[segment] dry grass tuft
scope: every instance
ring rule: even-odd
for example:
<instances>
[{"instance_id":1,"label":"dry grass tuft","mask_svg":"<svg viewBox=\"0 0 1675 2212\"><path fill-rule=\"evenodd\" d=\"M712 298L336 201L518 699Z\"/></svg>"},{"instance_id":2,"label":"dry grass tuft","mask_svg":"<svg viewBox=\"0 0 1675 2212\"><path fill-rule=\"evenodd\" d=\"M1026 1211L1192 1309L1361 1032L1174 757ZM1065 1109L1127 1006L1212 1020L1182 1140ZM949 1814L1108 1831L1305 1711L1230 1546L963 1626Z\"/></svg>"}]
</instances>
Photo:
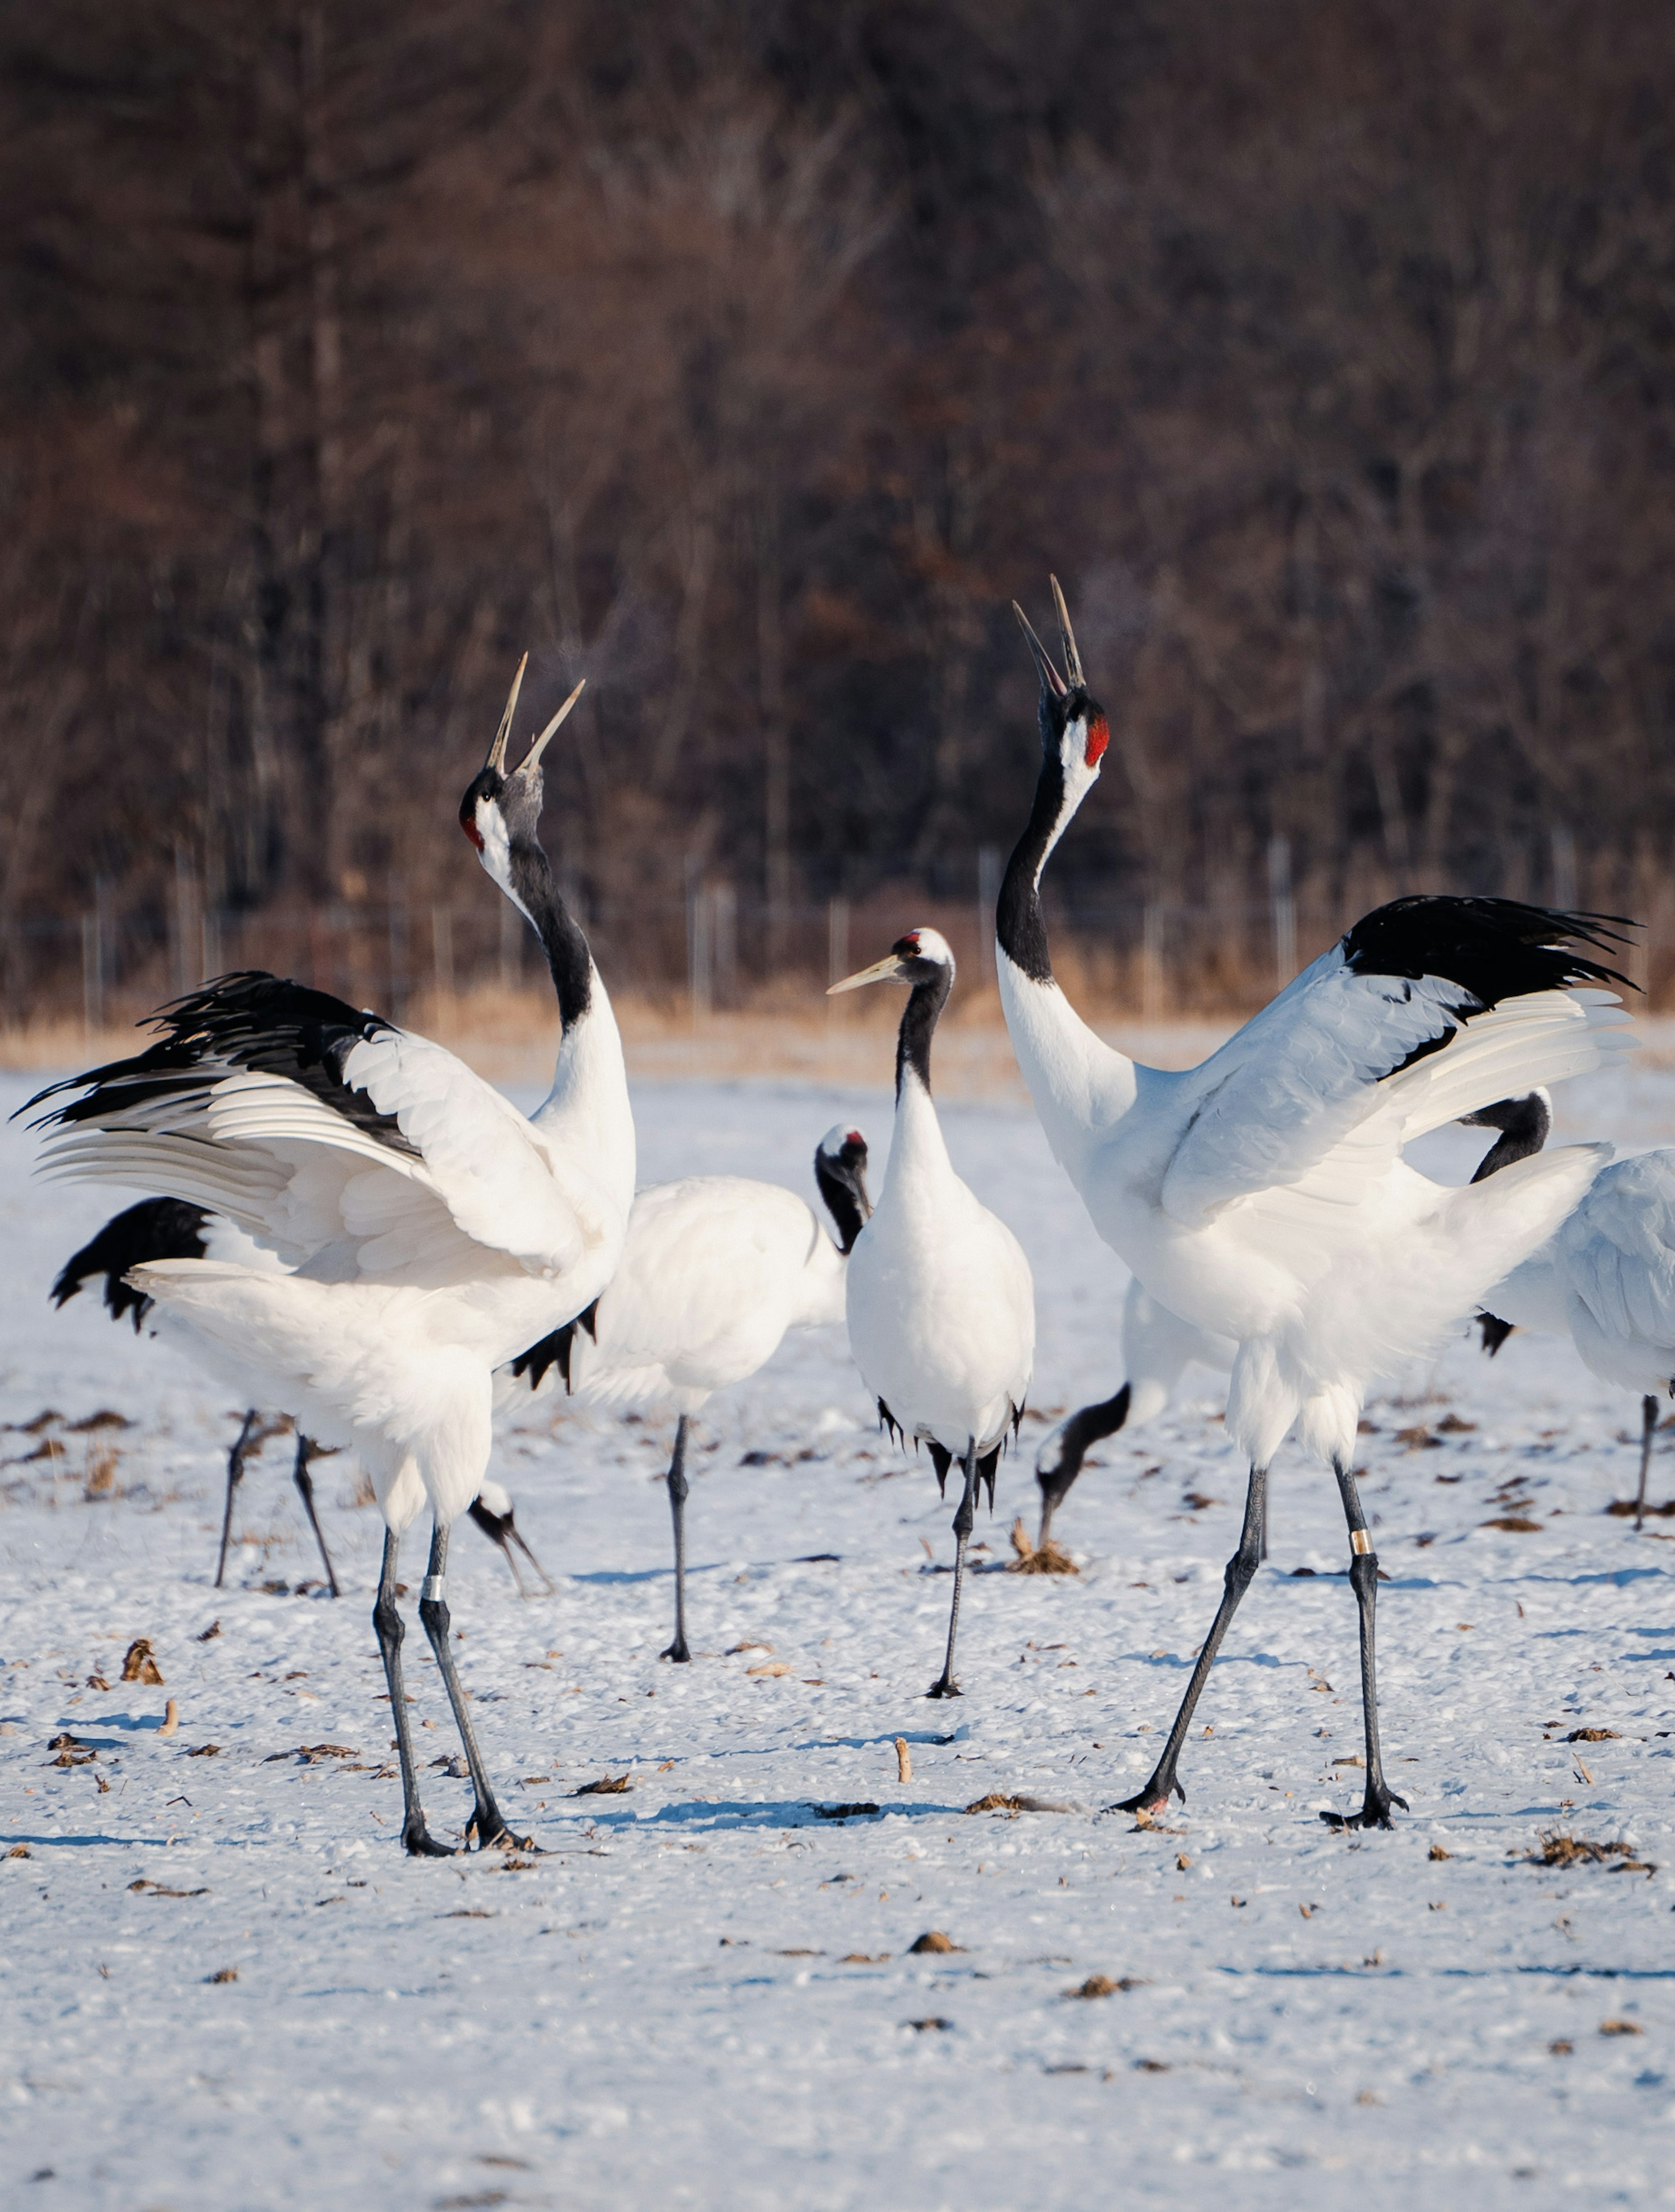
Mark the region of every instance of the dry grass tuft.
<instances>
[{"instance_id":1,"label":"dry grass tuft","mask_svg":"<svg viewBox=\"0 0 1675 2212\"><path fill-rule=\"evenodd\" d=\"M1606 1863L1612 1871L1638 1871L1650 1875L1657 1871L1654 1865L1638 1861L1633 1844L1620 1839L1600 1842L1557 1832L1542 1832L1539 1849L1526 1855L1526 1863L1545 1866L1567 1868L1588 1863Z\"/></svg>"},{"instance_id":2,"label":"dry grass tuft","mask_svg":"<svg viewBox=\"0 0 1675 2212\"><path fill-rule=\"evenodd\" d=\"M236 1967L226 1966L204 1978L206 1984L211 1985L236 1983L240 1978Z\"/></svg>"},{"instance_id":3,"label":"dry grass tuft","mask_svg":"<svg viewBox=\"0 0 1675 2212\"><path fill-rule=\"evenodd\" d=\"M1599 2033L1603 2036L1611 2037L1641 2036L1644 2034L1645 2029L1640 2023L1620 2017L1611 2017L1600 2021Z\"/></svg>"},{"instance_id":4,"label":"dry grass tuft","mask_svg":"<svg viewBox=\"0 0 1675 2212\"><path fill-rule=\"evenodd\" d=\"M936 1954L939 1955L962 1953L966 1948L954 1943L944 1931L929 1930L920 1935L908 1948L908 1955Z\"/></svg>"},{"instance_id":5,"label":"dry grass tuft","mask_svg":"<svg viewBox=\"0 0 1675 2212\"><path fill-rule=\"evenodd\" d=\"M1583 1742L1593 1743L1619 1739L1619 1732L1606 1728L1585 1727L1570 1731L1563 1740L1568 1743Z\"/></svg>"},{"instance_id":6,"label":"dry grass tuft","mask_svg":"<svg viewBox=\"0 0 1675 2212\"><path fill-rule=\"evenodd\" d=\"M604 1776L567 1794L574 1797L592 1795L608 1795L624 1794L632 1788L630 1774L625 1773L619 1777Z\"/></svg>"},{"instance_id":7,"label":"dry grass tuft","mask_svg":"<svg viewBox=\"0 0 1675 2212\"><path fill-rule=\"evenodd\" d=\"M136 1682L152 1686L164 1686L164 1681L153 1655L154 1648L150 1639L140 1638L131 1643L125 1656L120 1678L123 1682Z\"/></svg>"},{"instance_id":8,"label":"dry grass tuft","mask_svg":"<svg viewBox=\"0 0 1675 2212\"><path fill-rule=\"evenodd\" d=\"M1039 1549L1033 1544L1021 1516L1015 1520L1010 1537L1016 1557L1009 1565L1006 1571L1024 1574L1077 1574L1080 1571L1070 1556L1051 1538Z\"/></svg>"}]
</instances>

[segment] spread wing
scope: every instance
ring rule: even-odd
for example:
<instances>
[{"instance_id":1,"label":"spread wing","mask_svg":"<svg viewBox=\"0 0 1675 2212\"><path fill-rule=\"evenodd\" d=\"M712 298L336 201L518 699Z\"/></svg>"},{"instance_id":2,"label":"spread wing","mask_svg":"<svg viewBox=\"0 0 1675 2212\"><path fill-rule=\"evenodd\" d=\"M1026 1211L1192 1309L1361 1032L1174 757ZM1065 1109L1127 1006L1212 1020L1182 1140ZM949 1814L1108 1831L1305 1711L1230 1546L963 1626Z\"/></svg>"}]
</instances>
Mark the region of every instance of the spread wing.
<instances>
[{"instance_id":1,"label":"spread wing","mask_svg":"<svg viewBox=\"0 0 1675 2212\"><path fill-rule=\"evenodd\" d=\"M482 1271L486 1260L543 1277L562 1275L605 1227L600 1198L502 1097L444 1048L323 994L261 974L222 978L161 1016L162 1038L145 1053L52 1088L43 1171L50 1176L137 1185L227 1214L292 1266L339 1279L366 1278L442 1284Z\"/></svg>"},{"instance_id":2,"label":"spread wing","mask_svg":"<svg viewBox=\"0 0 1675 2212\"><path fill-rule=\"evenodd\" d=\"M1629 1041L1619 1034L1626 1018L1613 994L1590 986L1610 972L1565 949L1564 937L1588 934L1587 918L1557 915L1496 900L1423 900L1380 910L1314 963L1212 1058L1176 1082L1182 1133L1166 1166L1160 1194L1165 1209L1185 1225L1199 1226L1238 1200L1280 1188L1325 1203L1354 1204L1415 1137L1494 1100L1586 1071ZM1448 908L1455 933L1441 936L1435 908ZM1406 933L1381 920L1410 916Z\"/></svg>"},{"instance_id":3,"label":"spread wing","mask_svg":"<svg viewBox=\"0 0 1675 2212\"><path fill-rule=\"evenodd\" d=\"M1675 1348L1675 1154L1661 1150L1617 1163L1605 1170L1555 1238L1564 1289L1586 1307L1604 1335L1653 1347Z\"/></svg>"}]
</instances>

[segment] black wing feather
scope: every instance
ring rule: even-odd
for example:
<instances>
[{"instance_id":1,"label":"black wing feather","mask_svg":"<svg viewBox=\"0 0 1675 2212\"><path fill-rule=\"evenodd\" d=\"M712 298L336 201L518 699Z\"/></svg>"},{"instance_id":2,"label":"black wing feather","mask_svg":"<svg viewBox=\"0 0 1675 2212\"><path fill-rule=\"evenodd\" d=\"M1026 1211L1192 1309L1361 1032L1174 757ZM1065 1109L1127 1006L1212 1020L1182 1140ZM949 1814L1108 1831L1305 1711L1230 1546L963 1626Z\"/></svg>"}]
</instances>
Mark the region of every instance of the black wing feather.
<instances>
[{"instance_id":1,"label":"black wing feather","mask_svg":"<svg viewBox=\"0 0 1675 2212\"><path fill-rule=\"evenodd\" d=\"M287 1076L367 1134L393 1150L418 1157L393 1116L376 1110L367 1096L343 1081L343 1061L355 1043L392 1031L394 1026L375 1013L355 1009L331 995L261 971L243 971L219 977L149 1018L162 1035L142 1053L57 1083L35 1096L20 1113L60 1098L33 1126L95 1121L161 1099L185 1100L205 1091L228 1066Z\"/></svg>"},{"instance_id":2,"label":"black wing feather","mask_svg":"<svg viewBox=\"0 0 1675 2212\"><path fill-rule=\"evenodd\" d=\"M1345 963L1353 972L1410 979L1440 976L1459 983L1484 1011L1509 998L1584 984L1631 986L1622 974L1571 949L1581 945L1607 953L1627 942L1622 932L1639 926L1621 917L1547 909L1501 898L1414 895L1389 902L1360 919L1341 941Z\"/></svg>"}]
</instances>

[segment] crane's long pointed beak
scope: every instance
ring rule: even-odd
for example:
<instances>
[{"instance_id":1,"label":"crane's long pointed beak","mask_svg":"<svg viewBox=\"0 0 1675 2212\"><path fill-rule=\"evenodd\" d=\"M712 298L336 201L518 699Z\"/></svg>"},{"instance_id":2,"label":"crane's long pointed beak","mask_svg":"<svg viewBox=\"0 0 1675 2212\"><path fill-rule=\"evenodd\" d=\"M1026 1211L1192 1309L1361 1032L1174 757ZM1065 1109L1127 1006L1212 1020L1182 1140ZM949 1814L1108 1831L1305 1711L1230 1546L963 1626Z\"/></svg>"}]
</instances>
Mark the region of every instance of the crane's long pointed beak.
<instances>
[{"instance_id":1,"label":"crane's long pointed beak","mask_svg":"<svg viewBox=\"0 0 1675 2212\"><path fill-rule=\"evenodd\" d=\"M537 765L543 750L553 736L566 719L580 697L587 680L584 678L577 685L531 745L519 770L519 774L526 774Z\"/></svg>"},{"instance_id":2,"label":"crane's long pointed beak","mask_svg":"<svg viewBox=\"0 0 1675 2212\"><path fill-rule=\"evenodd\" d=\"M829 996L843 994L872 983L899 980L903 965L898 956L893 952L873 965L831 985L826 994Z\"/></svg>"},{"instance_id":3,"label":"crane's long pointed beak","mask_svg":"<svg viewBox=\"0 0 1675 2212\"><path fill-rule=\"evenodd\" d=\"M1029 644L1044 687L1056 696L1065 696L1068 688L1040 641L1019 604L1015 599L1012 603L1015 613Z\"/></svg>"},{"instance_id":4,"label":"crane's long pointed beak","mask_svg":"<svg viewBox=\"0 0 1675 2212\"><path fill-rule=\"evenodd\" d=\"M1085 688L1085 680L1064 595L1056 576L1051 576L1050 581L1060 630L1067 675L1071 687Z\"/></svg>"},{"instance_id":5,"label":"crane's long pointed beak","mask_svg":"<svg viewBox=\"0 0 1675 2212\"><path fill-rule=\"evenodd\" d=\"M497 732L489 750L485 765L503 774L507 748L528 658L526 652L520 660Z\"/></svg>"}]
</instances>

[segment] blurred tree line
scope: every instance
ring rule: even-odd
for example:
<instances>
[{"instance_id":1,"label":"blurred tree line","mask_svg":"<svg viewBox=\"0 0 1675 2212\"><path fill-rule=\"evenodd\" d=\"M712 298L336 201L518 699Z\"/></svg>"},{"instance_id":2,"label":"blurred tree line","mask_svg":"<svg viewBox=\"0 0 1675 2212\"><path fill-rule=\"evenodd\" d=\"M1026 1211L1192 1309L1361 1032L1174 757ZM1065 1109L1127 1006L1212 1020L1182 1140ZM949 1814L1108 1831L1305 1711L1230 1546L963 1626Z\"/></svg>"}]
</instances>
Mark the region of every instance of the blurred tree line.
<instances>
[{"instance_id":1,"label":"blurred tree line","mask_svg":"<svg viewBox=\"0 0 1675 2212\"><path fill-rule=\"evenodd\" d=\"M1233 905L1260 892L1276 837L1301 888L1355 910L1404 885L1568 894L1641 910L1667 874L1675 807L1675 22L1658 7L1531 0L685 0L679 8L566 0L95 0L8 13L1 34L0 918L151 902L186 867L215 907L439 894L468 866L450 818L528 644L527 728L583 673L589 689L549 763L547 830L571 883L592 900L666 902L706 870L782 904L904 880L968 896L981 848L1010 842L1034 776L1033 686L1007 601L1046 617L1048 568L1063 577L1114 738L1102 787L1054 871L1065 894Z\"/></svg>"}]
</instances>

